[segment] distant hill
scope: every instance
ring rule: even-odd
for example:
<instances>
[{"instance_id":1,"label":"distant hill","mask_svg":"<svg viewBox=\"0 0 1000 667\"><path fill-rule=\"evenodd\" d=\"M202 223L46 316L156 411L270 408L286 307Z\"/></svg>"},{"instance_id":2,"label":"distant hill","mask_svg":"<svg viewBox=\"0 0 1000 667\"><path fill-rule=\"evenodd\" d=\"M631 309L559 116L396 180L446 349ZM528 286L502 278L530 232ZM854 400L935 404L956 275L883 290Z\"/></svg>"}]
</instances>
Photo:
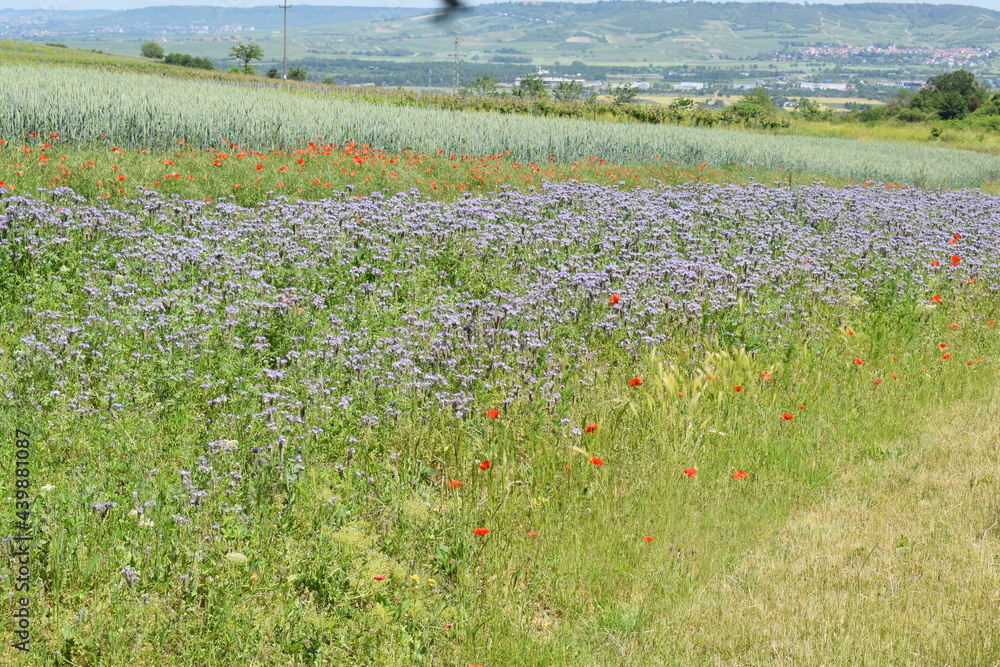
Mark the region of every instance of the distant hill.
<instances>
[{"instance_id":1,"label":"distant hill","mask_svg":"<svg viewBox=\"0 0 1000 667\"><path fill-rule=\"evenodd\" d=\"M48 30L100 31L116 26L131 26L146 25L181 27L193 25L215 26L228 25L240 25L259 29L282 24L282 10L275 1L274 5L245 8L201 6L160 6L118 11L65 11L43 12L0 10L0 17L7 15L46 17L45 25ZM288 13L289 27L305 27L417 15L428 10L380 7L355 7L299 5Z\"/></svg>"},{"instance_id":2,"label":"distant hill","mask_svg":"<svg viewBox=\"0 0 1000 667\"><path fill-rule=\"evenodd\" d=\"M963 47L1000 49L1000 12L970 6L876 3L834 5L829 4L669 2L627 1L587 3L551 2L513 2L478 5L458 20L443 24L429 20L435 9L409 9L385 7L324 7L295 4L288 13L290 47L297 56L341 57L351 55L396 58L445 59L454 50L454 32L460 33L462 53L482 59L511 58L585 60L589 62L641 63L665 60L749 59L769 51L817 46L827 47L872 45L944 49ZM282 26L282 10L275 5L242 9L218 7L161 7L109 12L12 12L0 9L0 36L40 41L115 42L148 38L194 43L190 52L221 58L227 48L220 44L199 49L197 42L239 38L267 39L261 32L273 33ZM137 48L126 45L109 48L133 51Z\"/></svg>"}]
</instances>

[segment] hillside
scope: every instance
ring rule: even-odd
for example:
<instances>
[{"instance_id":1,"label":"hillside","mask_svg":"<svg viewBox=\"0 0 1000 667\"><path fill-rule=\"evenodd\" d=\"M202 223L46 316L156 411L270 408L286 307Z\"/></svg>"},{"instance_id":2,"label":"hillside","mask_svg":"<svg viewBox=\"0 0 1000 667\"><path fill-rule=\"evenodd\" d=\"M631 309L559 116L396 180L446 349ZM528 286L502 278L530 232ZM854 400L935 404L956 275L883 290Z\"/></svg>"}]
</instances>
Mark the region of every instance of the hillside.
<instances>
[{"instance_id":1,"label":"hillside","mask_svg":"<svg viewBox=\"0 0 1000 667\"><path fill-rule=\"evenodd\" d=\"M459 32L463 56L488 60L498 53L537 59L579 59L597 63L634 63L675 59L687 61L758 58L769 52L810 47L858 47L877 45L930 50L970 48L981 50L1000 47L1000 12L970 6L874 3L839 5L802 5L783 3L665 3L636 0L625 2L569 3L498 3L479 5L459 20L443 25L427 19L428 11L392 8L294 6L289 12L289 57L361 55L368 57L447 58L454 50L454 34ZM251 38L264 43L280 44L281 10L275 6L244 9L209 7L162 7L101 13L66 11L30 14L0 11L0 37L106 43L106 49L135 54L137 42L155 37L172 49L216 58L223 57L232 39Z\"/></svg>"}]
</instances>

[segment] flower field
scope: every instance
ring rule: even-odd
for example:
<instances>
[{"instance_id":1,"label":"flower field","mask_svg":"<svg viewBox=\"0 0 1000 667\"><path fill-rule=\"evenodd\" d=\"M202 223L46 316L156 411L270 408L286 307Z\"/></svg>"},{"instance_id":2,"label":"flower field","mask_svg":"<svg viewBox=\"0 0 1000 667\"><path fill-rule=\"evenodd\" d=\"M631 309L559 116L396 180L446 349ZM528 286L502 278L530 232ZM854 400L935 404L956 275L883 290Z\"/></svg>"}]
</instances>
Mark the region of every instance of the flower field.
<instances>
[{"instance_id":1,"label":"flower field","mask_svg":"<svg viewBox=\"0 0 1000 667\"><path fill-rule=\"evenodd\" d=\"M57 186L30 197L6 191L0 199L0 371L7 398L0 420L34 434L36 608L34 657L38 664L551 664L620 665L762 660L769 648L737 634L740 622L710 629L701 603L728 595L734 571L747 578L746 550L773 542L784 524L822 495L841 490L840 476L916 457L917 417L989 400L999 363L1000 199L974 191L695 183L626 190L614 184L569 181L441 202L408 190L292 201L280 195L241 204L233 194L208 201L131 187L111 201ZM936 631L910 632L858 621L873 638L860 659L916 654L969 665L989 661L997 632L955 601L961 646ZM985 480L968 517L984 530L998 488ZM782 649L791 661L806 655L830 633L813 628ZM977 564L960 586L990 595L997 574Z\"/></svg>"},{"instance_id":2,"label":"flower field","mask_svg":"<svg viewBox=\"0 0 1000 667\"><path fill-rule=\"evenodd\" d=\"M543 163L551 158L561 163L598 158L614 164L651 163L657 155L668 161L692 165L707 163L711 169L736 163L862 181L866 179L935 187L976 187L999 179L999 157L940 148L810 137L760 135L690 127L634 125L402 107L270 90L256 90L207 81L181 81L142 75L67 68L0 65L0 138L16 145L28 140L32 132L43 137L56 134L64 140L94 146L172 148L180 138L196 149L223 148L234 142L256 152L297 148L304 137L323 137L336 145L369 144L387 152L443 150L445 154L480 156L508 154L516 161Z\"/></svg>"}]
</instances>

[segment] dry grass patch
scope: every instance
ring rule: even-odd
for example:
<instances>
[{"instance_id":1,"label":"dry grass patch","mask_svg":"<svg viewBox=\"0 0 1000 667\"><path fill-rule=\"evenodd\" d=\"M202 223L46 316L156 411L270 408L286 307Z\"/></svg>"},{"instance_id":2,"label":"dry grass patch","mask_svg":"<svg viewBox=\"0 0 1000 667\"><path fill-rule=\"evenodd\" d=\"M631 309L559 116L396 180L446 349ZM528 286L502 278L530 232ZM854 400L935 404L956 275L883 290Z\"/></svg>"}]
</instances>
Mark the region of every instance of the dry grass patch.
<instances>
[{"instance_id":1,"label":"dry grass patch","mask_svg":"<svg viewBox=\"0 0 1000 667\"><path fill-rule=\"evenodd\" d=\"M1000 395L998 391L990 402L965 406L930 419L919 440L895 443L895 448L845 468L842 480L807 512L792 517L777 539L753 551L690 603L688 609L671 623L678 653L696 664L850 664L977 665L1000 664L1000 485L996 480L1000 464Z\"/></svg>"}]
</instances>

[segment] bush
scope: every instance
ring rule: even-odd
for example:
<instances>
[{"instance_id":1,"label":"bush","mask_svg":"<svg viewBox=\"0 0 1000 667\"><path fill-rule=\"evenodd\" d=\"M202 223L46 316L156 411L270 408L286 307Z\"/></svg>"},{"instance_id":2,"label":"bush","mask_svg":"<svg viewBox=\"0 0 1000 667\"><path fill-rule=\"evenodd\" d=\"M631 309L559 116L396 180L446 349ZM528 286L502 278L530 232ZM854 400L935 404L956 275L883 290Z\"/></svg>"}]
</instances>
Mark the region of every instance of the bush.
<instances>
[{"instance_id":1,"label":"bush","mask_svg":"<svg viewBox=\"0 0 1000 667\"><path fill-rule=\"evenodd\" d=\"M910 108L901 108L896 114L896 118L905 122L923 122L927 120L928 114L918 109Z\"/></svg>"},{"instance_id":2,"label":"bush","mask_svg":"<svg viewBox=\"0 0 1000 667\"><path fill-rule=\"evenodd\" d=\"M164 55L163 62L167 64L192 68L210 70L215 70L216 68L208 58L194 57L188 54L181 54L172 53Z\"/></svg>"},{"instance_id":3,"label":"bush","mask_svg":"<svg viewBox=\"0 0 1000 667\"><path fill-rule=\"evenodd\" d=\"M143 57L153 59L164 59L164 50L160 45L154 42L147 42L141 46L141 50L140 52Z\"/></svg>"},{"instance_id":4,"label":"bush","mask_svg":"<svg viewBox=\"0 0 1000 667\"><path fill-rule=\"evenodd\" d=\"M287 78L291 80L299 81L303 81L307 80L307 72L305 68L301 67L293 67L288 70L287 74Z\"/></svg>"}]
</instances>

